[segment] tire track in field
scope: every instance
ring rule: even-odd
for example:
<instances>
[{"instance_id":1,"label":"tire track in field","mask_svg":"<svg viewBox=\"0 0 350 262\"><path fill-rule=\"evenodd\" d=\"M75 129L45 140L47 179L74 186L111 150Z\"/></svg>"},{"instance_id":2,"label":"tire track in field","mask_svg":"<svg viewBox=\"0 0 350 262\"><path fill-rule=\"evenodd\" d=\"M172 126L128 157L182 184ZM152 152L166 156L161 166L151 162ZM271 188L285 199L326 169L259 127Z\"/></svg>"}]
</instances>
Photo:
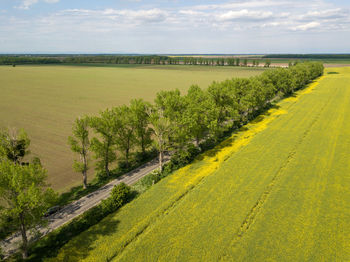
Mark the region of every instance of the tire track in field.
<instances>
[{"instance_id":1,"label":"tire track in field","mask_svg":"<svg viewBox=\"0 0 350 262\"><path fill-rule=\"evenodd\" d=\"M299 147L311 131L316 122L319 120L322 113L328 105L338 89L334 93L333 91L333 96L328 98L325 103L316 115L312 121L303 133L297 142L294 147L288 155L284 163L280 167L273 177L270 183L266 187L264 191L260 196L243 221L234 236L232 242L231 247L235 247L249 229L254 222L256 217L260 212L262 208L268 199L268 198L278 181L282 176L283 172L294 158L295 154L296 154ZM219 259L220 260L224 259L227 256L224 252L224 255L220 256Z\"/></svg>"},{"instance_id":2,"label":"tire track in field","mask_svg":"<svg viewBox=\"0 0 350 262\"><path fill-rule=\"evenodd\" d=\"M176 207L180 200L184 198L187 195L199 184L200 184L205 177L201 177L197 182L197 183L190 186L184 191L181 192L177 194L167 206L163 208L153 217L138 230L130 237L124 241L121 246L119 250L118 250L111 256L106 258L106 261L111 261L114 259L123 255L123 253L128 246L135 241L137 241L139 237L147 232L156 221L156 220L160 219L164 216L168 215L171 210Z\"/></svg>"},{"instance_id":3,"label":"tire track in field","mask_svg":"<svg viewBox=\"0 0 350 262\"><path fill-rule=\"evenodd\" d=\"M205 162L204 166L198 169L196 173L200 175L194 176L194 180L187 184L184 189L176 193L164 206L159 208L153 215L144 219L134 231L129 231L129 235L121 239L119 248L110 256L106 258L109 261L123 256L125 249L132 243L136 241L146 233L151 230L152 226L171 212L179 203L186 196L194 189L208 176L214 173L220 166L224 162L240 149L248 144L254 136L264 130L268 125L268 124L285 112L276 111L271 114L270 115L263 124L254 124L249 131L249 136L242 136L237 140L238 135L236 134L230 138L222 142L216 147L208 152L215 151L215 156L209 156L199 161L203 161ZM227 152L222 153L222 149L227 147L231 149ZM190 167L188 166L182 168L183 172L187 172L186 168ZM248 131L243 131L243 133L247 133ZM235 143L234 147L231 143Z\"/></svg>"},{"instance_id":4,"label":"tire track in field","mask_svg":"<svg viewBox=\"0 0 350 262\"><path fill-rule=\"evenodd\" d=\"M209 156L199 161L203 161L206 163L202 167L195 171L201 175L197 176L194 176L194 181L192 181L182 190L176 193L164 206L159 208L155 213L141 222L137 228L126 237L120 241L121 243L118 249L110 256L106 258L109 261L117 258L121 258L128 246L149 232L155 224L169 214L180 202L184 198L189 194L207 177L215 172L220 166L224 162L240 149L248 144L254 136L263 131L268 125L270 123L281 115L286 112L277 110L270 114L268 119L267 117L264 123L253 124L248 131L241 131L246 134L249 130L249 135L243 135L237 140L238 135L236 134L230 138L222 142L216 147L208 152L214 151L216 152L214 156ZM222 149L227 147L231 149L227 152L222 153ZM190 166L187 166L181 169L185 170Z\"/></svg>"}]
</instances>

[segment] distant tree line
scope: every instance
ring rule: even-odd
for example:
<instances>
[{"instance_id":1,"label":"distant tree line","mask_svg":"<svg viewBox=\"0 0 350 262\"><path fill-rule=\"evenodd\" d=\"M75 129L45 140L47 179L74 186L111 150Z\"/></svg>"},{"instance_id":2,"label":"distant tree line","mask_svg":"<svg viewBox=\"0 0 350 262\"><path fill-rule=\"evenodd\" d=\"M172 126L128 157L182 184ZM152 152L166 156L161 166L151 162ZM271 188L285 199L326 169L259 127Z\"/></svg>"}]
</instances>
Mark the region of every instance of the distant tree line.
<instances>
[{"instance_id":1,"label":"distant tree line","mask_svg":"<svg viewBox=\"0 0 350 262\"><path fill-rule=\"evenodd\" d=\"M350 54L272 54L264 56L264 58L276 58L295 59L350 59Z\"/></svg>"},{"instance_id":2,"label":"distant tree line","mask_svg":"<svg viewBox=\"0 0 350 262\"><path fill-rule=\"evenodd\" d=\"M62 61L57 58L43 57L23 56L0 56L0 65L7 65L26 64L53 64L62 63L60 62Z\"/></svg>"},{"instance_id":3,"label":"distant tree line","mask_svg":"<svg viewBox=\"0 0 350 262\"><path fill-rule=\"evenodd\" d=\"M84 63L96 63L119 64L161 64L168 63L170 59L171 58L167 56L147 55L138 56L116 55L110 55L90 56L86 56L80 55L82 56L72 56L66 57L62 59L62 63L75 63L79 64Z\"/></svg>"},{"instance_id":4,"label":"distant tree line","mask_svg":"<svg viewBox=\"0 0 350 262\"><path fill-rule=\"evenodd\" d=\"M142 64L165 65L195 65L218 66L259 66L260 63L264 63L264 67L269 67L271 63L269 59L263 60L256 59L252 60L237 58L226 58L190 57L175 57L152 55L133 56L121 55L80 55L44 57L42 56L16 56L0 56L0 65L12 65L35 64Z\"/></svg>"},{"instance_id":5,"label":"distant tree line","mask_svg":"<svg viewBox=\"0 0 350 262\"><path fill-rule=\"evenodd\" d=\"M146 102L141 99L131 101L129 105L125 105L101 111L98 116L78 118L73 127L73 136L69 138L72 150L78 154L80 160L74 164L76 171L82 173L84 186L86 188L86 172L89 167L89 152L93 152L94 157L97 161L96 170L105 177L110 175L110 165L118 160L121 165L129 166L131 152L139 152L142 156L152 145L157 149L159 156L159 170L163 171L164 155L167 151L172 151L176 157L185 155L190 151L200 151L209 143L215 143L228 130L238 128L257 115L268 106L273 99L291 94L295 91L306 86L309 82L323 74L323 64L315 63L299 63L288 68L281 68L266 71L259 76L248 78L235 78L221 82L214 82L205 90L196 85L191 86L186 95L181 95L179 90L158 92L153 104ZM94 134L93 138L89 138L90 129Z\"/></svg>"},{"instance_id":6,"label":"distant tree line","mask_svg":"<svg viewBox=\"0 0 350 262\"><path fill-rule=\"evenodd\" d=\"M249 59L245 58L243 59L238 57L236 58L231 57L227 58L222 57L220 58L197 57L181 57L177 58L179 62L178 61L179 64L190 65L196 65L217 66L245 66L245 67L249 66L258 67L260 64L264 64L264 67L270 67L271 63L272 62L268 59L264 60L260 59Z\"/></svg>"}]
</instances>

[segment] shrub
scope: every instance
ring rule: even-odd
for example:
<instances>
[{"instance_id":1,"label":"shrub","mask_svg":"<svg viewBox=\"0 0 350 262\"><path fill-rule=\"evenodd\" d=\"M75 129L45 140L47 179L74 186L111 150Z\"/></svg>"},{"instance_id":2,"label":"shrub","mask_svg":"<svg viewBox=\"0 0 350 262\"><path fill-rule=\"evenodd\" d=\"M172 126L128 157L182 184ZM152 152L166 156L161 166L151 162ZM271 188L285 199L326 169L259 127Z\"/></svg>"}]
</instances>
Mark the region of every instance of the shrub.
<instances>
[{"instance_id":1,"label":"shrub","mask_svg":"<svg viewBox=\"0 0 350 262\"><path fill-rule=\"evenodd\" d=\"M186 150L181 150L175 153L171 158L171 163L173 166L173 168L177 169L186 165L192 161L195 157L196 156L200 153L200 149L194 145L193 144L189 144Z\"/></svg>"},{"instance_id":2,"label":"shrub","mask_svg":"<svg viewBox=\"0 0 350 262\"><path fill-rule=\"evenodd\" d=\"M152 171L152 172L145 176L133 185L133 187L134 193L141 194L147 190L153 185L160 181L163 177L164 171L164 169L162 173L157 169L155 170ZM167 165L166 163L165 167Z\"/></svg>"},{"instance_id":3,"label":"shrub","mask_svg":"<svg viewBox=\"0 0 350 262\"><path fill-rule=\"evenodd\" d=\"M200 146L201 151L205 151L213 148L217 143L215 139L213 138L209 138L207 139L201 143L200 143L199 147Z\"/></svg>"},{"instance_id":4,"label":"shrub","mask_svg":"<svg viewBox=\"0 0 350 262\"><path fill-rule=\"evenodd\" d=\"M130 165L132 165L132 163L130 163L130 160L128 164L125 160L120 160L118 163L118 168L121 170L126 170L130 168Z\"/></svg>"},{"instance_id":5,"label":"shrub","mask_svg":"<svg viewBox=\"0 0 350 262\"><path fill-rule=\"evenodd\" d=\"M116 210L122 206L128 201L131 191L129 186L128 186L124 183L120 183L112 189L112 191L110 197L105 200L102 201L102 209L103 209L109 212L112 212Z\"/></svg>"},{"instance_id":6,"label":"shrub","mask_svg":"<svg viewBox=\"0 0 350 262\"><path fill-rule=\"evenodd\" d=\"M147 186L145 187L149 187L158 182L161 178L160 176L161 174L159 170L155 170L152 172L147 176L145 177L141 180L142 185Z\"/></svg>"}]
</instances>

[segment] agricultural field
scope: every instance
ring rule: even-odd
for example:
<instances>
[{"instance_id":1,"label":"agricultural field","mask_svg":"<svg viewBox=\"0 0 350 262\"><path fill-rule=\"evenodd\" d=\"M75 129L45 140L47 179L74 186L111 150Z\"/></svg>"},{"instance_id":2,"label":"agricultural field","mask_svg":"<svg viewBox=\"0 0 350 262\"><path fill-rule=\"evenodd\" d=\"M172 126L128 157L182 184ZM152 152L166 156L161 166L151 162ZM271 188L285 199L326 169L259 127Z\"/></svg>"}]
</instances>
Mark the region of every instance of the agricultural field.
<instances>
[{"instance_id":1,"label":"agricultural field","mask_svg":"<svg viewBox=\"0 0 350 262\"><path fill-rule=\"evenodd\" d=\"M194 163L179 170L152 187L138 198L66 244L53 261L135 261L350 261L350 175L350 68L333 68L326 70L325 76L290 98L284 100L215 148L198 157ZM338 74L327 74L331 71Z\"/></svg>"},{"instance_id":2,"label":"agricultural field","mask_svg":"<svg viewBox=\"0 0 350 262\"><path fill-rule=\"evenodd\" d=\"M260 74L263 70L259 69L231 68L225 67L183 66L126 65L65 66L60 65L56 66L0 66L0 126L14 128L24 128L28 133L32 141L31 146L32 155L41 157L43 165L49 170L49 181L56 190L65 190L81 182L81 175L73 172L72 167L73 156L67 143L67 138L71 133L72 123L76 117L86 114L91 115L110 107L128 103L132 98L141 98L150 101L154 98L156 93L161 90L171 90L177 88L184 92L193 84L197 84L204 88L215 80L219 81L234 77L247 77Z\"/></svg>"}]
</instances>

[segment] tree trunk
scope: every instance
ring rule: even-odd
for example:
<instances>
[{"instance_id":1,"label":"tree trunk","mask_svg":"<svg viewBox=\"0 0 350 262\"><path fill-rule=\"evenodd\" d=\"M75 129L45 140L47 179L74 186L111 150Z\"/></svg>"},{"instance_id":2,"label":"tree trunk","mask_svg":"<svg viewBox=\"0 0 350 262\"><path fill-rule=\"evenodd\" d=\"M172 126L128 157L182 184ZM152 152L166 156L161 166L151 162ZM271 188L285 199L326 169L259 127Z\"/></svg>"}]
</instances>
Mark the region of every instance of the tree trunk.
<instances>
[{"instance_id":1,"label":"tree trunk","mask_svg":"<svg viewBox=\"0 0 350 262\"><path fill-rule=\"evenodd\" d=\"M23 259L26 259L28 256L28 241L26 232L26 228L25 226L23 213L21 213L19 217L20 219L20 229L22 237L22 253Z\"/></svg>"},{"instance_id":2,"label":"tree trunk","mask_svg":"<svg viewBox=\"0 0 350 262\"><path fill-rule=\"evenodd\" d=\"M159 153L159 169L161 173L163 170L163 153L161 150Z\"/></svg>"},{"instance_id":3,"label":"tree trunk","mask_svg":"<svg viewBox=\"0 0 350 262\"><path fill-rule=\"evenodd\" d=\"M87 187L87 161L85 153L84 154L83 159L84 163L83 178L83 188L86 189Z\"/></svg>"},{"instance_id":4,"label":"tree trunk","mask_svg":"<svg viewBox=\"0 0 350 262\"><path fill-rule=\"evenodd\" d=\"M111 175L110 174L109 169L108 159L106 159L105 166L105 171L107 176Z\"/></svg>"},{"instance_id":5,"label":"tree trunk","mask_svg":"<svg viewBox=\"0 0 350 262\"><path fill-rule=\"evenodd\" d=\"M141 144L142 154L145 155L145 148L144 141L144 137L142 134L141 139Z\"/></svg>"},{"instance_id":6,"label":"tree trunk","mask_svg":"<svg viewBox=\"0 0 350 262\"><path fill-rule=\"evenodd\" d=\"M87 187L87 172L85 169L83 172L83 188L86 189Z\"/></svg>"},{"instance_id":7,"label":"tree trunk","mask_svg":"<svg viewBox=\"0 0 350 262\"><path fill-rule=\"evenodd\" d=\"M199 146L200 141L199 136L196 136L196 142L195 140L196 144L196 147L200 147Z\"/></svg>"},{"instance_id":8,"label":"tree trunk","mask_svg":"<svg viewBox=\"0 0 350 262\"><path fill-rule=\"evenodd\" d=\"M129 149L126 149L126 168L129 168L129 160L128 162L129 158Z\"/></svg>"},{"instance_id":9,"label":"tree trunk","mask_svg":"<svg viewBox=\"0 0 350 262\"><path fill-rule=\"evenodd\" d=\"M105 154L105 171L107 176L111 175L110 174L109 169L109 150L110 142L108 141Z\"/></svg>"}]
</instances>

